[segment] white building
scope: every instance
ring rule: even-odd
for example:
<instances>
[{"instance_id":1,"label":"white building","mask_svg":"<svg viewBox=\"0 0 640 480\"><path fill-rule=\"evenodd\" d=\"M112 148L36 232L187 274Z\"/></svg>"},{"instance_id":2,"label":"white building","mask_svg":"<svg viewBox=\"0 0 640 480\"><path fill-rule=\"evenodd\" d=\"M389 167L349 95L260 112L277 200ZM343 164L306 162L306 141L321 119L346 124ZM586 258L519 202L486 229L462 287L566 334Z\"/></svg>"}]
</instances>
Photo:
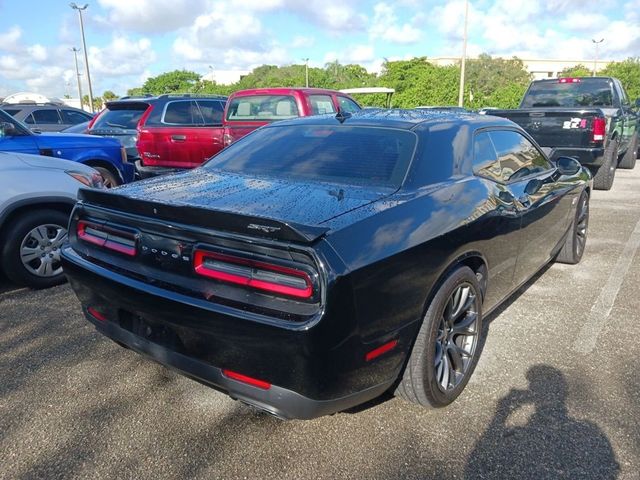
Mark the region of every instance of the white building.
<instances>
[{"instance_id":1,"label":"white building","mask_svg":"<svg viewBox=\"0 0 640 480\"><path fill-rule=\"evenodd\" d=\"M237 82L244 76L250 73L250 71L244 70L211 70L202 76L202 80L213 81L218 84L223 85L229 85Z\"/></svg>"},{"instance_id":2,"label":"white building","mask_svg":"<svg viewBox=\"0 0 640 480\"><path fill-rule=\"evenodd\" d=\"M533 79L556 78L562 70L581 64L592 70L595 63L593 59L589 60L559 59L527 59L520 59L523 63L526 70L533 75ZM433 57L428 59L428 62L439 66L443 66L455 64L460 61L460 57ZM597 60L596 69L597 71L601 70L613 60Z\"/></svg>"}]
</instances>

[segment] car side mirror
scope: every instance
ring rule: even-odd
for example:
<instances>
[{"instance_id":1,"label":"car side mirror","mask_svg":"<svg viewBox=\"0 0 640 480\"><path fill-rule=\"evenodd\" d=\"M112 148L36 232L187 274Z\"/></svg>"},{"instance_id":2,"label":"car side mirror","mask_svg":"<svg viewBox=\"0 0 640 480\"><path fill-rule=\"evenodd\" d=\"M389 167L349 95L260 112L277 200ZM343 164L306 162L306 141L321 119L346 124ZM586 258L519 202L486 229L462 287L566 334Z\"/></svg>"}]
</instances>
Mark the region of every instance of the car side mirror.
<instances>
[{"instance_id":1,"label":"car side mirror","mask_svg":"<svg viewBox=\"0 0 640 480\"><path fill-rule=\"evenodd\" d=\"M572 157L567 157L563 156L556 159L556 165L559 172L563 175L568 176L572 176L577 174L581 169L581 165L579 161Z\"/></svg>"},{"instance_id":2,"label":"car side mirror","mask_svg":"<svg viewBox=\"0 0 640 480\"><path fill-rule=\"evenodd\" d=\"M15 127L12 123L8 122L0 122L0 136L2 137L15 135L16 131Z\"/></svg>"}]
</instances>

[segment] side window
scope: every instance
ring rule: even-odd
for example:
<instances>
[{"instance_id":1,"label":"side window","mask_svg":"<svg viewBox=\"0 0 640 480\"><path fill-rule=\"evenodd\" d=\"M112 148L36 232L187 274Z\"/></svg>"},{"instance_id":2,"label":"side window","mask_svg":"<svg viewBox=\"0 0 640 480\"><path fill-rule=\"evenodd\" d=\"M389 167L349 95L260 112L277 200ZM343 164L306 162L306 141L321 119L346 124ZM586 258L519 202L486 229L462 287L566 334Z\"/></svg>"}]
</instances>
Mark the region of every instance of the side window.
<instances>
[{"instance_id":1,"label":"side window","mask_svg":"<svg viewBox=\"0 0 640 480\"><path fill-rule=\"evenodd\" d=\"M204 124L209 126L216 125L221 125L223 116L224 106L222 102L215 100L198 100L197 103L199 107L204 120Z\"/></svg>"},{"instance_id":2,"label":"side window","mask_svg":"<svg viewBox=\"0 0 640 480\"><path fill-rule=\"evenodd\" d=\"M162 123L174 125L182 125L187 126L200 125L204 125L204 120L195 101L185 100L168 102L162 119Z\"/></svg>"},{"instance_id":3,"label":"side window","mask_svg":"<svg viewBox=\"0 0 640 480\"><path fill-rule=\"evenodd\" d=\"M541 152L525 137L518 132L505 130L503 131L494 131L490 132L490 136L493 142L500 164L502 180L507 182L552 169L551 165Z\"/></svg>"},{"instance_id":4,"label":"side window","mask_svg":"<svg viewBox=\"0 0 640 480\"><path fill-rule=\"evenodd\" d=\"M350 99L342 96L337 96L338 100L341 111L349 113L353 113L357 112L361 110L360 106Z\"/></svg>"},{"instance_id":5,"label":"side window","mask_svg":"<svg viewBox=\"0 0 640 480\"><path fill-rule=\"evenodd\" d=\"M72 110L62 110L61 112L63 116L63 122L66 123L75 125L81 123L91 120L92 117L90 115L79 112Z\"/></svg>"},{"instance_id":6,"label":"side window","mask_svg":"<svg viewBox=\"0 0 640 480\"><path fill-rule=\"evenodd\" d=\"M57 109L41 109L32 111L32 115L36 124L60 124L62 123Z\"/></svg>"},{"instance_id":7,"label":"side window","mask_svg":"<svg viewBox=\"0 0 640 480\"><path fill-rule=\"evenodd\" d=\"M31 113L25 117L24 122L25 124L32 125L36 123Z\"/></svg>"},{"instance_id":8,"label":"side window","mask_svg":"<svg viewBox=\"0 0 640 480\"><path fill-rule=\"evenodd\" d=\"M502 182L502 170L497 155L490 137L487 132L483 132L476 135L474 141L473 173L477 175L484 177L497 182Z\"/></svg>"},{"instance_id":9,"label":"side window","mask_svg":"<svg viewBox=\"0 0 640 480\"><path fill-rule=\"evenodd\" d=\"M619 96L620 96L621 104L625 106L628 106L630 102L622 85L619 81L615 81L615 82Z\"/></svg>"},{"instance_id":10,"label":"side window","mask_svg":"<svg viewBox=\"0 0 640 480\"><path fill-rule=\"evenodd\" d=\"M335 113L335 109L331 97L328 95L309 95L309 101L311 106L311 110L313 115L319 115L324 114Z\"/></svg>"}]
</instances>

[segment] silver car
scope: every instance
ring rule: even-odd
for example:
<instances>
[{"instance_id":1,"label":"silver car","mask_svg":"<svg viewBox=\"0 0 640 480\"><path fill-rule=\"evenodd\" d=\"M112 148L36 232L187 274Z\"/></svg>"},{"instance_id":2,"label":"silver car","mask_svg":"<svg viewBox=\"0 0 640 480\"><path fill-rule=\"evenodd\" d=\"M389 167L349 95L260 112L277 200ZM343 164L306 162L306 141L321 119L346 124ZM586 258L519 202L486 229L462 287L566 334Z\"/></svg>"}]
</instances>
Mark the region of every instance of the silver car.
<instances>
[{"instance_id":1,"label":"silver car","mask_svg":"<svg viewBox=\"0 0 640 480\"><path fill-rule=\"evenodd\" d=\"M69 215L75 203L79 186L102 188L102 178L94 169L79 163L48 157L0 151L0 268L10 281L36 288L45 288L64 282L60 259L60 247L66 240Z\"/></svg>"}]
</instances>

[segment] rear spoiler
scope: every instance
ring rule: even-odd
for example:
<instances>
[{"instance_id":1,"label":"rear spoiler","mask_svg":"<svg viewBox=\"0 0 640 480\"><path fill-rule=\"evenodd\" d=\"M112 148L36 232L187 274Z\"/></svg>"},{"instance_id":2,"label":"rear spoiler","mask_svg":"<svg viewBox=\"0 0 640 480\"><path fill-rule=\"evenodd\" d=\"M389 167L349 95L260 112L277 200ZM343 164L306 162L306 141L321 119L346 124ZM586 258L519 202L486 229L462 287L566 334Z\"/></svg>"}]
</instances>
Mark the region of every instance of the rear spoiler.
<instances>
[{"instance_id":1,"label":"rear spoiler","mask_svg":"<svg viewBox=\"0 0 640 480\"><path fill-rule=\"evenodd\" d=\"M83 202L95 206L108 208L131 214L141 215L152 219L155 218L176 223L266 238L274 240L278 240L309 244L323 236L330 228L310 225L304 225L263 217L245 215L228 212L185 205L176 205L154 202L132 198L105 190L98 190L81 188L78 193L78 199Z\"/></svg>"}]
</instances>

